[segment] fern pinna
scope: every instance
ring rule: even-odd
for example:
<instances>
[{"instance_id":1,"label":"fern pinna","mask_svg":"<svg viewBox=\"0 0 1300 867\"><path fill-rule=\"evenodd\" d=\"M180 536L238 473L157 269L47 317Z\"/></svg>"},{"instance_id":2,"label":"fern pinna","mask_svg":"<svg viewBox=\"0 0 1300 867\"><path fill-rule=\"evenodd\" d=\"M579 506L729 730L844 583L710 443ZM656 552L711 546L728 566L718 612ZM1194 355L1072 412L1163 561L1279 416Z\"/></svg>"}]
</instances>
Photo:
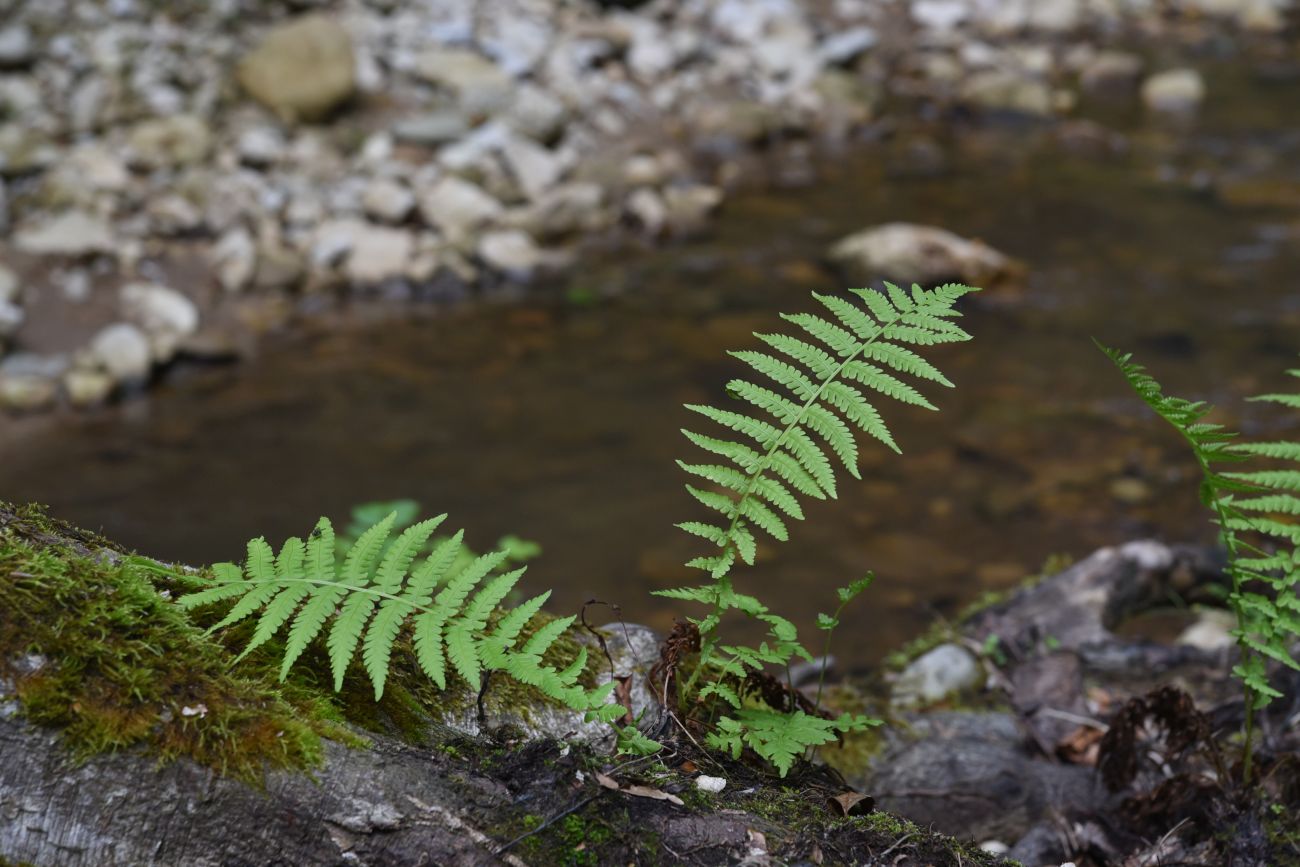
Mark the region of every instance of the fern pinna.
<instances>
[{"instance_id":1,"label":"fern pinna","mask_svg":"<svg viewBox=\"0 0 1300 867\"><path fill-rule=\"evenodd\" d=\"M289 624L280 674L283 680L295 662L330 621L325 643L336 691L359 648L362 664L378 699L382 696L395 640L404 624L410 623L416 662L441 690L447 687L448 666L476 689L484 671L500 671L569 706L606 719L618 706L604 704L613 684L589 692L578 682L587 662L584 648L572 663L560 670L543 663L543 655L575 620L571 617L547 621L520 645L520 637L550 595L548 591L494 617L525 569L493 574L508 555L498 550L459 566L463 531L438 543L421 563L410 568L445 515L411 525L389 544L395 512L362 533L336 570L334 530L324 517L306 541L291 537L277 555L262 537L249 542L244 568L229 562L215 565L207 585L176 600L185 609L237 599L227 615L212 627L213 632L258 614L253 634L240 659L267 642Z\"/></svg>"},{"instance_id":2,"label":"fern pinna","mask_svg":"<svg viewBox=\"0 0 1300 867\"><path fill-rule=\"evenodd\" d=\"M1201 500L1214 511L1228 555L1227 574L1233 586L1228 599L1238 622L1233 634L1242 654L1233 671L1245 688L1247 705L1244 774L1249 781L1254 712L1282 694L1269 683L1266 660L1271 659L1300 671L1300 664L1289 653L1289 644L1300 636L1300 526L1291 521L1300 511L1300 471L1293 468L1243 471L1219 470L1222 464L1238 464L1255 456L1293 463L1300 462L1300 443L1284 442L1242 443L1221 425L1204 421L1213 408L1207 404L1165 395L1157 381L1127 355L1097 343L1145 403L1182 435L1192 450L1202 474ZM1300 395L1267 394L1252 399L1300 409ZM1300 369L1288 373L1300 377Z\"/></svg>"},{"instance_id":3,"label":"fern pinna","mask_svg":"<svg viewBox=\"0 0 1300 867\"><path fill-rule=\"evenodd\" d=\"M678 462L683 470L726 490L726 494L689 485L686 490L698 501L721 516L720 523L690 521L677 526L712 543L719 551L689 561L716 580L725 577L737 559L752 565L756 552L755 527L784 542L788 537L785 518L804 518L798 495L819 499L836 497L836 479L826 447L841 461L852 477L860 478L854 429L860 430L896 452L900 449L867 392L932 410L937 408L897 373L951 387L951 381L910 347L968 340L970 336L951 320L961 315L953 305L973 288L953 283L929 290L914 286L910 294L888 283L885 291L850 289L862 305L839 296L814 294L836 320L808 313L781 315L799 328L812 340L781 334L755 335L777 353L743 351L730 353L778 389L736 378L727 384L728 394L757 408L757 415L691 404L687 408L746 438L744 443L683 430L692 443L732 464Z\"/></svg>"}]
</instances>

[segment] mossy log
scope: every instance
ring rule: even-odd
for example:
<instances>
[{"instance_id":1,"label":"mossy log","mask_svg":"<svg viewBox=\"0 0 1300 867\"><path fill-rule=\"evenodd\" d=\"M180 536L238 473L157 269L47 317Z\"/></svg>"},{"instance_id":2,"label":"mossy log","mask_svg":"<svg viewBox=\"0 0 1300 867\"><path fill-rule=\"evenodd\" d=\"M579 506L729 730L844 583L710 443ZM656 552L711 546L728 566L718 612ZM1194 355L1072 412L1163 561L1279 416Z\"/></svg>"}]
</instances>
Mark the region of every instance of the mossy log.
<instances>
[{"instance_id":1,"label":"mossy log","mask_svg":"<svg viewBox=\"0 0 1300 867\"><path fill-rule=\"evenodd\" d=\"M716 768L730 783L720 795L698 790L682 754L668 754L660 761L617 759L588 746L525 738L506 729L476 739L425 724L418 739L379 714L363 728L305 682L276 683L255 665L230 669L210 637L177 613L164 595L132 569L133 556L96 536L50 521L40 511L0 505L0 865L277 865L673 864L776 863L994 865L1002 860L886 814L847 815L829 798L845 789L833 775L807 770L781 782L738 762ZM693 761L708 765L715 759L697 753Z\"/></svg>"}]
</instances>

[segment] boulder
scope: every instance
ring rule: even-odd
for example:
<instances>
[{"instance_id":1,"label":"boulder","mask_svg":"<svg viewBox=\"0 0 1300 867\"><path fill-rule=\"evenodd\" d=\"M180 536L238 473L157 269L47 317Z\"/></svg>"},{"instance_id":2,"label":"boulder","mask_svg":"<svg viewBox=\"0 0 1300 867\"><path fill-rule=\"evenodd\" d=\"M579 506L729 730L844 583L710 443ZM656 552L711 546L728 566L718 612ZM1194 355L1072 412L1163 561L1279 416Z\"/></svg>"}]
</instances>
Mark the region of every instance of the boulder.
<instances>
[{"instance_id":1,"label":"boulder","mask_svg":"<svg viewBox=\"0 0 1300 867\"><path fill-rule=\"evenodd\" d=\"M984 288L992 288L1005 284L1016 285L1023 279L1024 265L980 241L966 239L941 228L899 222L868 228L840 240L829 250L829 257L856 282L866 284L882 279L905 285L915 282L927 287L950 281L959 281Z\"/></svg>"},{"instance_id":2,"label":"boulder","mask_svg":"<svg viewBox=\"0 0 1300 867\"><path fill-rule=\"evenodd\" d=\"M40 255L58 255L76 257L97 254L112 254L118 245L108 221L83 211L72 210L51 218L36 226L17 232L14 241L15 246L22 251Z\"/></svg>"},{"instance_id":3,"label":"boulder","mask_svg":"<svg viewBox=\"0 0 1300 867\"><path fill-rule=\"evenodd\" d=\"M1201 76L1195 69L1184 68L1164 71L1151 76L1142 85L1142 99L1146 106L1153 111L1172 114L1186 114L1195 111L1203 100L1205 95L1205 85Z\"/></svg>"},{"instance_id":4,"label":"boulder","mask_svg":"<svg viewBox=\"0 0 1300 867\"><path fill-rule=\"evenodd\" d=\"M313 14L280 25L269 31L258 46L240 62L237 72L238 82L253 98L289 121L319 119L326 116L352 95L356 87L356 67L351 40L346 30L331 18Z\"/></svg>"}]
</instances>

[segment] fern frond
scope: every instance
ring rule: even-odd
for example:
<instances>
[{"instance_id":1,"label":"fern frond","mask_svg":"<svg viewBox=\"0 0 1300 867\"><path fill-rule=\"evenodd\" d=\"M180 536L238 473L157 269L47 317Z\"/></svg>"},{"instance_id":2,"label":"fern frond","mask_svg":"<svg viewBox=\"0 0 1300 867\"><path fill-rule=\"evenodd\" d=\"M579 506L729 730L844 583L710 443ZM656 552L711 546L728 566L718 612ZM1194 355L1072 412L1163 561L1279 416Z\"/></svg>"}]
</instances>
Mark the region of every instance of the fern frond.
<instances>
[{"instance_id":1,"label":"fern frond","mask_svg":"<svg viewBox=\"0 0 1300 867\"><path fill-rule=\"evenodd\" d=\"M276 558L263 538L250 541L244 568L228 563L214 565L211 578L200 582L197 590L176 600L181 607L190 608L233 600L234 604L215 629L258 614L255 630L240 658L268 642L289 623L280 671L282 681L307 648L328 628L324 641L336 690L340 689L359 644L362 667L380 699L388 676L394 644L404 625L413 632L416 663L441 689L446 687L446 662L474 689L483 671L501 671L578 710L588 711L603 703L608 690L587 693L577 682L586 665L585 651L560 671L544 662L541 656L572 626L573 617L546 621L520 646L520 639L550 594L544 593L509 611L500 607L525 570L495 574L508 555L504 550L486 554L458 567L463 532L440 543L414 571L411 565L445 515L414 524L385 549L396 517L395 512L363 532L344 555L341 569L335 570L335 536L330 522L322 518L308 540L290 539Z\"/></svg>"},{"instance_id":2,"label":"fern frond","mask_svg":"<svg viewBox=\"0 0 1300 867\"><path fill-rule=\"evenodd\" d=\"M907 377L951 387L949 380L911 347L970 339L954 322L956 301L975 290L955 283L930 290L913 287L911 294L889 283L884 290L850 289L855 299L813 293L832 318L812 313L782 314L782 319L794 327L795 334L767 333L755 335L772 352L748 350L730 353L771 385L736 378L727 384L727 394L751 407L744 412L690 404L691 410L753 442L742 443L689 431L682 431L699 448L729 460L734 466L680 462L683 470L717 485L718 491L686 486L692 497L723 517L725 527L691 520L678 526L723 551L694 559L688 564L707 571L716 579L726 575L737 560L752 564L755 554L753 526L781 541L789 537L785 519L802 520L801 496L822 499L836 497L836 481L829 454L833 454L853 477L859 477L857 431L898 452L898 445L874 402L877 397L932 410L936 408Z\"/></svg>"}]
</instances>

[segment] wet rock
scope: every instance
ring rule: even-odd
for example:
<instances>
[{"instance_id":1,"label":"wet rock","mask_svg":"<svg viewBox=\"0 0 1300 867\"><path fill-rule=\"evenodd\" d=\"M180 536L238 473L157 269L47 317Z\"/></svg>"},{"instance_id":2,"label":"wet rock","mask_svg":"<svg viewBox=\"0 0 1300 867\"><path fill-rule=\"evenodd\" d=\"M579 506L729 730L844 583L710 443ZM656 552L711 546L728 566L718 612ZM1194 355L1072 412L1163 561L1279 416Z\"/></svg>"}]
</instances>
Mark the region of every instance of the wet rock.
<instances>
[{"instance_id":1,"label":"wet rock","mask_svg":"<svg viewBox=\"0 0 1300 867\"><path fill-rule=\"evenodd\" d=\"M302 256L296 251L273 237L262 240L258 245L252 284L255 288L263 290L288 289L296 287L301 281L306 271Z\"/></svg>"},{"instance_id":2,"label":"wet rock","mask_svg":"<svg viewBox=\"0 0 1300 867\"><path fill-rule=\"evenodd\" d=\"M408 268L414 251L414 240L410 231L400 229L372 226L366 226L354 236L350 252L346 261L345 271L348 278L358 284L374 284L390 278L402 276Z\"/></svg>"},{"instance_id":3,"label":"wet rock","mask_svg":"<svg viewBox=\"0 0 1300 867\"><path fill-rule=\"evenodd\" d=\"M132 166L148 170L195 164L203 160L208 154L212 144L212 135L205 121L193 115L180 115L172 117L144 121L133 128L127 140L127 159Z\"/></svg>"},{"instance_id":4,"label":"wet rock","mask_svg":"<svg viewBox=\"0 0 1300 867\"><path fill-rule=\"evenodd\" d=\"M961 98L966 102L989 110L1013 112L1037 116L1051 116L1054 106L1052 90L1046 82L1020 73L1006 70L993 69L978 72L968 77L961 87Z\"/></svg>"},{"instance_id":5,"label":"wet rock","mask_svg":"<svg viewBox=\"0 0 1300 867\"><path fill-rule=\"evenodd\" d=\"M668 210L658 193L648 188L642 188L634 191L627 200L624 208L633 219L648 235L656 236L664 229L668 220Z\"/></svg>"},{"instance_id":6,"label":"wet rock","mask_svg":"<svg viewBox=\"0 0 1300 867\"><path fill-rule=\"evenodd\" d=\"M240 159L244 164L258 168L266 168L276 163L283 157L285 150L284 136L276 128L265 126L257 126L249 129L240 134L236 145L236 149Z\"/></svg>"},{"instance_id":7,"label":"wet rock","mask_svg":"<svg viewBox=\"0 0 1300 867\"><path fill-rule=\"evenodd\" d=\"M839 241L829 251L830 258L858 282L867 283L881 279L905 285L915 282L927 287L953 280L985 288L1006 284L1015 285L1022 279L1024 270L1021 264L977 240L969 240L939 228L906 223L891 223L858 232Z\"/></svg>"},{"instance_id":8,"label":"wet rock","mask_svg":"<svg viewBox=\"0 0 1300 867\"><path fill-rule=\"evenodd\" d=\"M187 297L178 291L165 286L149 283L130 283L120 290L120 304L123 316L138 325L149 335L155 360L166 361L172 357L181 339L197 331L200 317L197 306Z\"/></svg>"},{"instance_id":9,"label":"wet rock","mask_svg":"<svg viewBox=\"0 0 1300 867\"><path fill-rule=\"evenodd\" d=\"M12 411L22 412L43 410L53 406L57 398L57 380L43 375L10 370L0 365L0 407Z\"/></svg>"},{"instance_id":10,"label":"wet rock","mask_svg":"<svg viewBox=\"0 0 1300 867\"><path fill-rule=\"evenodd\" d=\"M1148 108L1155 111L1173 114L1185 114L1195 111L1204 99L1205 87L1203 79L1196 70L1188 68L1164 71L1149 77L1143 84L1141 93L1143 101Z\"/></svg>"},{"instance_id":11,"label":"wet rock","mask_svg":"<svg viewBox=\"0 0 1300 867\"><path fill-rule=\"evenodd\" d=\"M698 231L706 225L709 218L723 200L723 192L718 187L696 184L669 187L663 191L662 196L666 211L666 225L669 231L677 235L687 235Z\"/></svg>"},{"instance_id":12,"label":"wet rock","mask_svg":"<svg viewBox=\"0 0 1300 867\"><path fill-rule=\"evenodd\" d=\"M137 384L148 378L153 359L149 340L141 329L129 323L117 323L108 326L97 333L90 343L88 353L91 360L118 383Z\"/></svg>"},{"instance_id":13,"label":"wet rock","mask_svg":"<svg viewBox=\"0 0 1300 867\"><path fill-rule=\"evenodd\" d=\"M478 253L485 265L494 270L502 272L513 279L528 281L546 261L546 257L527 233L519 230L498 230L485 233L480 239L478 245Z\"/></svg>"},{"instance_id":14,"label":"wet rock","mask_svg":"<svg viewBox=\"0 0 1300 867\"><path fill-rule=\"evenodd\" d=\"M392 133L397 140L413 144L432 147L459 139L470 131L470 123L464 113L456 109L439 109L402 118L393 125Z\"/></svg>"},{"instance_id":15,"label":"wet rock","mask_svg":"<svg viewBox=\"0 0 1300 867\"><path fill-rule=\"evenodd\" d=\"M1136 92L1143 68L1143 60L1136 55L1125 52L1113 51L1103 51L1086 64L1080 73L1080 85L1083 91L1093 96L1108 99L1128 98Z\"/></svg>"},{"instance_id":16,"label":"wet rock","mask_svg":"<svg viewBox=\"0 0 1300 867\"><path fill-rule=\"evenodd\" d=\"M415 72L422 79L448 91L456 97L461 108L472 114L490 114L509 106L512 83L511 77L490 60L472 51L452 48L437 48L424 51L415 59Z\"/></svg>"},{"instance_id":17,"label":"wet rock","mask_svg":"<svg viewBox=\"0 0 1300 867\"><path fill-rule=\"evenodd\" d=\"M956 644L943 644L931 650L910 663L899 676L893 687L892 693L894 704L904 707L922 706L935 703L951 695L966 693L979 689L984 684L984 672L977 659L968 651Z\"/></svg>"},{"instance_id":18,"label":"wet rock","mask_svg":"<svg viewBox=\"0 0 1300 867\"><path fill-rule=\"evenodd\" d=\"M447 234L453 241L464 238L470 233L499 216L503 212L502 204L478 186L458 177L447 177L439 180L419 198L419 210L426 222Z\"/></svg>"},{"instance_id":19,"label":"wet rock","mask_svg":"<svg viewBox=\"0 0 1300 867\"><path fill-rule=\"evenodd\" d=\"M183 196L175 194L170 194L151 199L146 207L146 214L149 220L149 225L154 234L165 236L175 236L193 233L203 226L203 216L196 206Z\"/></svg>"},{"instance_id":20,"label":"wet rock","mask_svg":"<svg viewBox=\"0 0 1300 867\"><path fill-rule=\"evenodd\" d=\"M82 211L73 210L49 219L37 226L21 230L14 236L15 247L23 251L40 255L57 255L75 257L97 254L111 254L116 249L117 243L111 227L107 221Z\"/></svg>"},{"instance_id":21,"label":"wet rock","mask_svg":"<svg viewBox=\"0 0 1300 867\"><path fill-rule=\"evenodd\" d=\"M351 96L356 87L356 64L349 35L336 21L322 15L308 15L273 28L253 51L240 62L237 72L238 82L252 97L287 120L315 120L326 116Z\"/></svg>"},{"instance_id":22,"label":"wet rock","mask_svg":"<svg viewBox=\"0 0 1300 867\"><path fill-rule=\"evenodd\" d=\"M257 262L256 247L250 233L240 226L225 233L213 247L210 256L220 284L226 291L240 291L247 287L252 281Z\"/></svg>"},{"instance_id":23,"label":"wet rock","mask_svg":"<svg viewBox=\"0 0 1300 867\"><path fill-rule=\"evenodd\" d=\"M665 180L667 173L662 161L654 155L640 154L628 158L622 166L622 181L630 187L651 186L656 186Z\"/></svg>"},{"instance_id":24,"label":"wet rock","mask_svg":"<svg viewBox=\"0 0 1300 867\"><path fill-rule=\"evenodd\" d=\"M393 179L381 178L372 181L368 184L362 196L362 204L367 214L381 221L392 223L400 223L410 215L415 206L415 195L403 184Z\"/></svg>"},{"instance_id":25,"label":"wet rock","mask_svg":"<svg viewBox=\"0 0 1300 867\"><path fill-rule=\"evenodd\" d=\"M14 24L0 29L0 69L11 69L27 66L35 59L36 49L30 28L22 24Z\"/></svg>"},{"instance_id":26,"label":"wet rock","mask_svg":"<svg viewBox=\"0 0 1300 867\"><path fill-rule=\"evenodd\" d=\"M510 106L503 115L505 122L514 130L537 141L548 142L558 137L571 114L564 102L550 92L530 82L525 82L517 88Z\"/></svg>"},{"instance_id":27,"label":"wet rock","mask_svg":"<svg viewBox=\"0 0 1300 867\"><path fill-rule=\"evenodd\" d=\"M112 394L115 384L112 376L102 371L81 369L72 369L65 374L62 381L63 390L73 407L88 408L104 404Z\"/></svg>"}]
</instances>

